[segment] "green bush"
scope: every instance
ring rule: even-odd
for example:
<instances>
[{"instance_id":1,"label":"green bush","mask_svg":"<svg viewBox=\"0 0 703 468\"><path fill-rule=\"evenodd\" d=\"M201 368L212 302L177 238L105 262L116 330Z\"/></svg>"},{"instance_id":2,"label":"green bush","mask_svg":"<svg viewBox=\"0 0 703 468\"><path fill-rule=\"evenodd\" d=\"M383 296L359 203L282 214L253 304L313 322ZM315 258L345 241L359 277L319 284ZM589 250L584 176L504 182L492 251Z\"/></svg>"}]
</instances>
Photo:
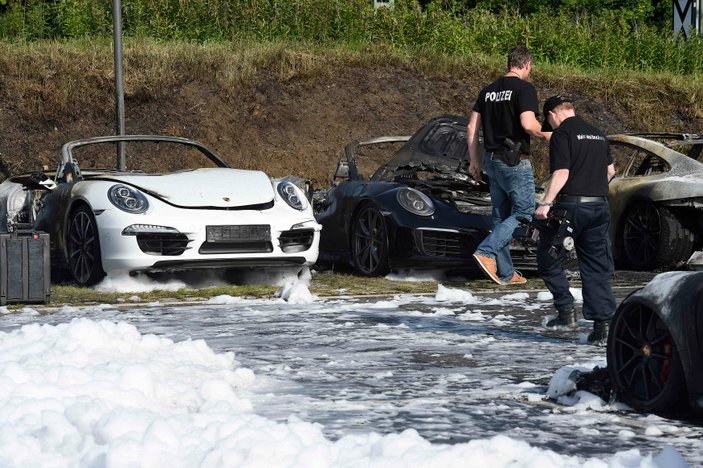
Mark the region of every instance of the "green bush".
<instances>
[{"instance_id":1,"label":"green bush","mask_svg":"<svg viewBox=\"0 0 703 468\"><path fill-rule=\"evenodd\" d=\"M525 43L540 61L586 69L665 71L682 74L695 74L703 71L703 44L699 36L689 40L677 40L670 31L646 20L660 5L660 1L649 0L645 2L592 0L587 3L599 14L591 14L583 9L583 2L565 0L555 3L547 10L547 2L536 0L520 2L530 14L523 15L504 0L465 1L457 0L437 0L419 3L415 0L396 0L394 9L382 8L374 11L368 0L122 0L124 35L161 39L204 42L241 39L298 41L314 43L361 45L383 44L400 51L420 50L460 57L472 57L476 55L503 56L516 44ZM112 0L5 0L0 9L0 37L10 40L58 39L82 37L110 37L112 33ZM562 5L555 13L553 5Z\"/></svg>"}]
</instances>

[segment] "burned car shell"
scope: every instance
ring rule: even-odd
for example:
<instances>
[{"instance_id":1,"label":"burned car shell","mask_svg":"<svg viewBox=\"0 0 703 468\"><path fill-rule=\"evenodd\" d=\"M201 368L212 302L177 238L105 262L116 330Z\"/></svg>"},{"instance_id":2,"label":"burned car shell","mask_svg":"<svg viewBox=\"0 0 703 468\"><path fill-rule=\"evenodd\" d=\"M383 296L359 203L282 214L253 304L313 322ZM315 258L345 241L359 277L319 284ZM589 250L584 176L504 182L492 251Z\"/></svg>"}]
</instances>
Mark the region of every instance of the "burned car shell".
<instances>
[{"instance_id":1,"label":"burned car shell","mask_svg":"<svg viewBox=\"0 0 703 468\"><path fill-rule=\"evenodd\" d=\"M614 155L620 152L630 153L625 161L619 161L618 176L610 182L609 199L611 211L611 238L613 242L616 264L620 267L642 270L679 267L688 262L692 268L703 268L703 258L690 258L694 252L701 249L703 242L703 165L699 160L702 143L695 135L673 134L608 135ZM688 149L688 155L672 149L672 145L683 146Z\"/></svg>"},{"instance_id":2,"label":"burned car shell","mask_svg":"<svg viewBox=\"0 0 703 468\"><path fill-rule=\"evenodd\" d=\"M313 264L317 259L320 228L306 199L298 208L293 207L280 189L283 184L302 201L304 193L287 180L272 180L262 171L232 169L213 152L199 143L185 138L148 135L128 135L90 138L66 143L62 149L62 160L56 172L43 174L55 178L56 186L50 190L33 187L32 179L37 173L13 177L0 184L1 230L8 231L25 227L50 233L52 252L52 269L57 272L65 270L73 281L82 285L94 284L106 274L191 270L198 268L300 267ZM75 147L117 142L146 142L182 145L199 151L215 166L155 174L115 169L80 170L72 152ZM123 194L128 203L143 203L144 209L132 209L131 205L117 206L113 189Z\"/></svg>"},{"instance_id":3,"label":"burned car shell","mask_svg":"<svg viewBox=\"0 0 703 468\"><path fill-rule=\"evenodd\" d=\"M476 186L469 175L466 136L467 118L459 116L446 115L433 118L412 136L384 137L362 142L353 142L345 147L345 158L338 164L335 179L344 179L325 191L317 193L315 207L316 218L323 228L320 244L320 261L325 262L339 262L352 264L357 273L364 275L382 275L392 268L410 267L415 268L477 269L470 255L491 230L491 204L487 185ZM356 150L360 147L385 143L405 143L400 149L367 180L358 174ZM407 190L416 190L427 196L434 209L431 214L422 215L412 212L401 204L399 197L407 196L418 197ZM514 255L516 266L534 265L534 255L525 251L525 256Z\"/></svg>"},{"instance_id":4,"label":"burned car shell","mask_svg":"<svg viewBox=\"0 0 703 468\"><path fill-rule=\"evenodd\" d=\"M608 367L612 385L619 398L641 411L668 412L678 410L686 400L691 408L699 412L703 411L703 312L703 272L685 272L678 271L658 274L652 281L623 300L612 319L607 347Z\"/></svg>"}]
</instances>

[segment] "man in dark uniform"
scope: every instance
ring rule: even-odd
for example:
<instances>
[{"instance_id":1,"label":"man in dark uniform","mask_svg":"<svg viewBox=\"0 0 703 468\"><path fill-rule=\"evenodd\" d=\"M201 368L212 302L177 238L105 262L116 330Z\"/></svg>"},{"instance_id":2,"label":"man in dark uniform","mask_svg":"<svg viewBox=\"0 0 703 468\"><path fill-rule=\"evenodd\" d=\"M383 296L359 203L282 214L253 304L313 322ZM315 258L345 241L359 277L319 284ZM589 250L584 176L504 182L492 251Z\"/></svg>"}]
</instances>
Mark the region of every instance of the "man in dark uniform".
<instances>
[{"instance_id":1,"label":"man in dark uniform","mask_svg":"<svg viewBox=\"0 0 703 468\"><path fill-rule=\"evenodd\" d=\"M536 117L538 113L538 102L535 88L526 80L532 70L532 55L526 47L518 46L509 53L507 73L484 88L480 93L470 116L467 132L470 160L470 172L474 180L479 182L484 165L490 182L493 229L477 248L473 256L476 262L488 277L498 284L521 284L527 282L514 268L510 254L509 245L518 222L516 218L520 215L530 220L534 211L535 193L532 165L528 158L530 151L530 136L548 138L540 130L540 125ZM479 132L482 127L485 155L483 164L480 157Z\"/></svg>"},{"instance_id":2,"label":"man in dark uniform","mask_svg":"<svg viewBox=\"0 0 703 468\"><path fill-rule=\"evenodd\" d=\"M536 219L546 219L552 206L567 210L573 216L571 220L583 291L583 317L594 322L593 330L587 338L590 344L603 344L608 335L608 324L615 311L616 306L610 282L613 271L613 260L609 238L610 212L608 202L608 182L616 175L608 141L601 131L576 116L572 99L558 94L546 100L543 109L544 119L543 132L554 129L550 141L549 150L551 181L534 215ZM548 327L577 327L574 299L569 290L569 283L564 273L561 263L547 252L556 232L552 229L545 229L541 232L537 256L539 272L553 296L558 316L547 323Z\"/></svg>"}]
</instances>

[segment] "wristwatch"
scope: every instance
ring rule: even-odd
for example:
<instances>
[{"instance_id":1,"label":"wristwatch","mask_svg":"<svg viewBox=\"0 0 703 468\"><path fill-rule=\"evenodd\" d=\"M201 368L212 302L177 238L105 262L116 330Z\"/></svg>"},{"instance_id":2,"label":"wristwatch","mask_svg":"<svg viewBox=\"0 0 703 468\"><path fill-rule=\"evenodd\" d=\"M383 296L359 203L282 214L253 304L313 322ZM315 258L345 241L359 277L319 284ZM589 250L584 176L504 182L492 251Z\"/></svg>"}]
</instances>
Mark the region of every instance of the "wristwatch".
<instances>
[{"instance_id":1,"label":"wristwatch","mask_svg":"<svg viewBox=\"0 0 703 468\"><path fill-rule=\"evenodd\" d=\"M542 199L542 200L537 201L537 205L542 206L553 206L553 202L548 202Z\"/></svg>"}]
</instances>

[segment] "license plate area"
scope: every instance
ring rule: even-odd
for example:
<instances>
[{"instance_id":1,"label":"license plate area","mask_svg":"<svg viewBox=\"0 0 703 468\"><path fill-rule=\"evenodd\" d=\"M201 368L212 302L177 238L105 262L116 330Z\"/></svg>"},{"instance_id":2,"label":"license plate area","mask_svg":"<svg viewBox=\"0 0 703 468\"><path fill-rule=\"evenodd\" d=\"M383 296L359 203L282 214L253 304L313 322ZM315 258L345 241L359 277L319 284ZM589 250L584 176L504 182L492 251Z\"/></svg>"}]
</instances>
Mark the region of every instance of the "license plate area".
<instances>
[{"instance_id":1,"label":"license plate area","mask_svg":"<svg viewBox=\"0 0 703 468\"><path fill-rule=\"evenodd\" d=\"M271 235L271 230L270 225L210 225L206 227L206 242L211 243L244 243L253 242L270 241Z\"/></svg>"}]
</instances>

